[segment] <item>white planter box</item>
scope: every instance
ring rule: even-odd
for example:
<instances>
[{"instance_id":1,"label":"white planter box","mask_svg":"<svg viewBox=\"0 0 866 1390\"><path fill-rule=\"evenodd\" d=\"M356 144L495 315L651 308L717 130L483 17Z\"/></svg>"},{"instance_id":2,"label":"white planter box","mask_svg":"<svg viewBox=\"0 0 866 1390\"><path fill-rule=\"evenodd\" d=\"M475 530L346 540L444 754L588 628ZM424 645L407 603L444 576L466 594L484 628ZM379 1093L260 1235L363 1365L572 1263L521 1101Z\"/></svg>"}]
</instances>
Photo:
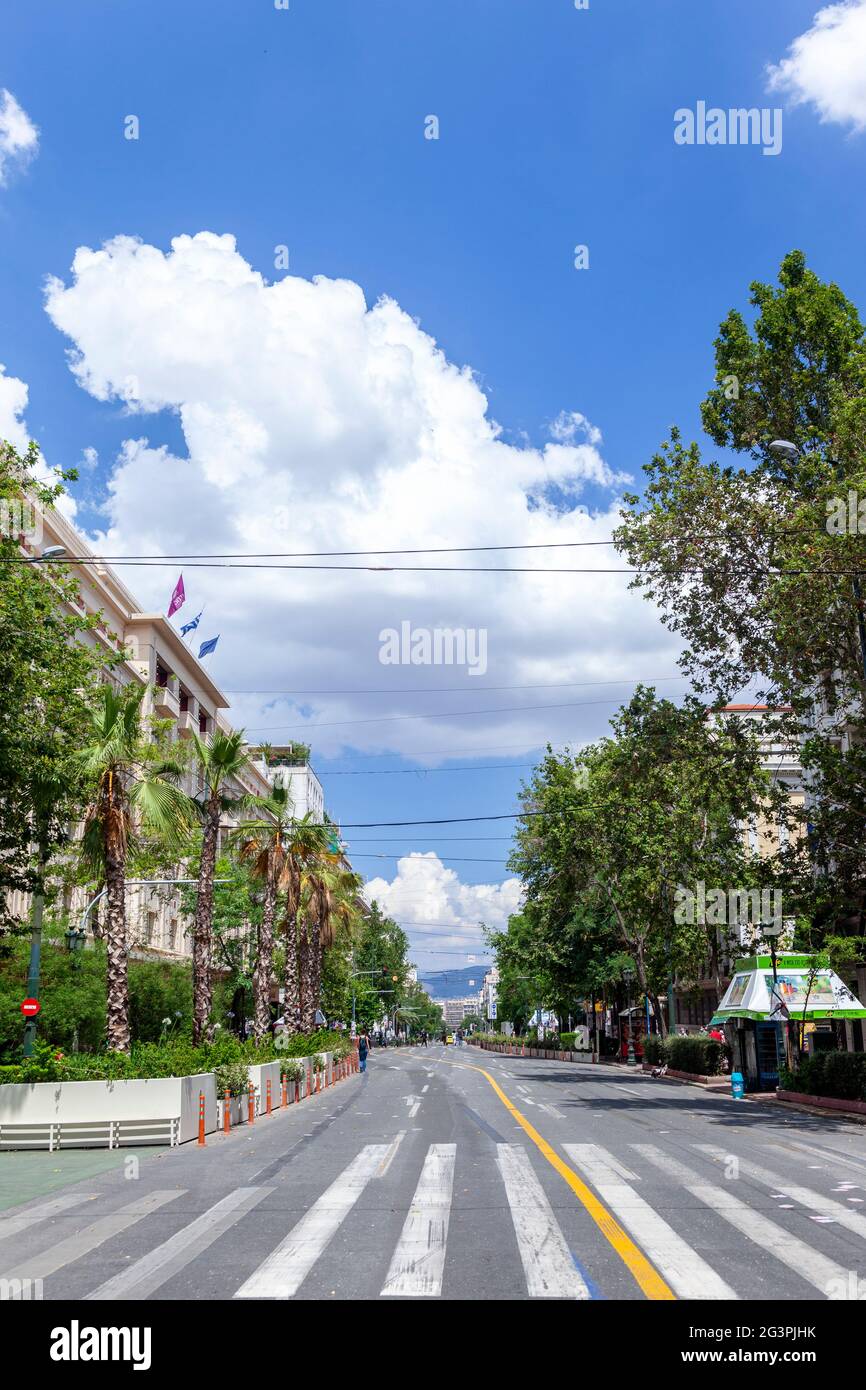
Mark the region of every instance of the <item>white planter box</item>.
<instances>
[{"instance_id":1,"label":"white planter box","mask_svg":"<svg viewBox=\"0 0 866 1390\"><path fill-rule=\"evenodd\" d=\"M0 1148L112 1147L145 1144L178 1144L198 1137L199 1095L204 1093L206 1133L216 1128L216 1087L213 1073L185 1077L130 1080L26 1083L0 1086Z\"/></svg>"}]
</instances>

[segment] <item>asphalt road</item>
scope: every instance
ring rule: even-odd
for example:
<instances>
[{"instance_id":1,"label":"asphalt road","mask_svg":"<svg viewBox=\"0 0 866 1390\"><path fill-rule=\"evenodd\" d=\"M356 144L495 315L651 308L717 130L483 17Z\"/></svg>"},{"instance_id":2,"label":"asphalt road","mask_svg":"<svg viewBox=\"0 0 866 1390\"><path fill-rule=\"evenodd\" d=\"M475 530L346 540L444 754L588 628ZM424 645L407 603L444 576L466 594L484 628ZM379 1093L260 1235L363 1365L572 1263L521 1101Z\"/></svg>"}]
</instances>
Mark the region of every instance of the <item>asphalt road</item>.
<instances>
[{"instance_id":1,"label":"asphalt road","mask_svg":"<svg viewBox=\"0 0 866 1390\"><path fill-rule=\"evenodd\" d=\"M509 1057L437 1045L409 1050L373 1050L367 1073L206 1144L117 1155L117 1166L62 1185L0 1214L0 1279L42 1279L45 1299L509 1299L847 1299L866 1296L866 1128L599 1067ZM15 1161L56 1167L64 1155L33 1154Z\"/></svg>"}]
</instances>

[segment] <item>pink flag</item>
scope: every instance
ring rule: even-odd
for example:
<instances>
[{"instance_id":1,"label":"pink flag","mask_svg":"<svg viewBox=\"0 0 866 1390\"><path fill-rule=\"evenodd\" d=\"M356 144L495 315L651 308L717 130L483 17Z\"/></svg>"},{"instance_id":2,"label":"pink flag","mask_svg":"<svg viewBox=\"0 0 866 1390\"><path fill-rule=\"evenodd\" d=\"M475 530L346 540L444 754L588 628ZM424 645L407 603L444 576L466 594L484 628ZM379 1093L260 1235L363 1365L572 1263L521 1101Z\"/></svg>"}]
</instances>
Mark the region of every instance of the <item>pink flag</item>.
<instances>
[{"instance_id":1,"label":"pink flag","mask_svg":"<svg viewBox=\"0 0 866 1390\"><path fill-rule=\"evenodd\" d=\"M167 615L169 618L182 606L185 601L185 593L182 573L181 574L173 591L170 602Z\"/></svg>"}]
</instances>

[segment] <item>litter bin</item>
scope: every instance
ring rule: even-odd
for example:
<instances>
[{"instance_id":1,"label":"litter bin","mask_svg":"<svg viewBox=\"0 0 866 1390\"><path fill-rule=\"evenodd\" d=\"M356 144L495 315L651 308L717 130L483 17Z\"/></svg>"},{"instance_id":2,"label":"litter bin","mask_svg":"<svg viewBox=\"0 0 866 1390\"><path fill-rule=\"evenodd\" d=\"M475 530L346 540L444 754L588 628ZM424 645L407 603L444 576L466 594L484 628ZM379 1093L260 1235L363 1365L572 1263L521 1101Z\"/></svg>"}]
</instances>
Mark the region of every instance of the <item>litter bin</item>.
<instances>
[{"instance_id":1,"label":"litter bin","mask_svg":"<svg viewBox=\"0 0 866 1390\"><path fill-rule=\"evenodd\" d=\"M731 1075L732 1095L734 1099L739 1100L743 1099L745 1092L744 1076L739 1072L733 1072Z\"/></svg>"}]
</instances>

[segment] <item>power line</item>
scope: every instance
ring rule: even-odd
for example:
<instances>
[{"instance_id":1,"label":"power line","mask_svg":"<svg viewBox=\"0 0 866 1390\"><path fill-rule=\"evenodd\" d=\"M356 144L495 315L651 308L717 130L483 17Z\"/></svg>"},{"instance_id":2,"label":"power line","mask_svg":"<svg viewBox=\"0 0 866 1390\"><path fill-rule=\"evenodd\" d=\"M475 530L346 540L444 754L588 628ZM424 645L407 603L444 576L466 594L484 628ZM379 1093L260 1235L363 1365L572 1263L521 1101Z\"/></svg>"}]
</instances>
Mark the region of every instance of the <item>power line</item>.
<instances>
[{"instance_id":1,"label":"power line","mask_svg":"<svg viewBox=\"0 0 866 1390\"><path fill-rule=\"evenodd\" d=\"M174 568L180 562L185 569L214 569L292 571L397 572L521 574L552 575L556 574L641 575L649 576L662 573L661 569L618 567L580 567L397 565L388 566L366 565L307 564L224 559L220 560L118 559L110 561L103 557L71 557L67 560L50 559L43 562L37 557L0 557L0 564L78 564L95 565L109 563L115 568ZM802 577L817 575L827 578L860 576L862 569L827 569L819 567L793 569L742 562L740 567L752 572L781 577ZM682 573L703 573L707 565L681 566Z\"/></svg>"},{"instance_id":2,"label":"power line","mask_svg":"<svg viewBox=\"0 0 866 1390\"><path fill-rule=\"evenodd\" d=\"M569 702L531 706L496 707L481 709L431 712L420 714L393 716L385 716L356 720L304 722L275 726L250 726L245 732L277 732L301 728L306 729L352 726L386 722L401 722L423 720L432 720L450 717L463 717L516 712L521 713L568 708L585 707L614 704L618 702L619 697L609 697L601 700Z\"/></svg>"},{"instance_id":3,"label":"power line","mask_svg":"<svg viewBox=\"0 0 866 1390\"><path fill-rule=\"evenodd\" d=\"M293 696L327 695L331 696L381 694L396 696L421 694L468 693L464 683L459 687L422 687L404 688L320 689L297 690L242 688L223 688L225 694L259 694ZM658 678L643 677L637 678L628 677L603 681L573 682L556 682L520 685L505 685L501 686L479 685L472 687L480 693L518 690L583 688L615 685L650 684L691 679L683 674Z\"/></svg>"},{"instance_id":4,"label":"power line","mask_svg":"<svg viewBox=\"0 0 866 1390\"><path fill-rule=\"evenodd\" d=\"M324 770L322 776L352 775L357 776L368 775L394 775L423 776L447 773L478 772L519 769L536 766L536 763L516 763L514 764L482 765L477 767L465 766L446 768L430 768L424 769L414 768L392 769L343 770L331 772Z\"/></svg>"},{"instance_id":5,"label":"power line","mask_svg":"<svg viewBox=\"0 0 866 1390\"><path fill-rule=\"evenodd\" d=\"M456 857L448 855L442 856L437 855L438 861L442 863L476 863L507 864L507 859L471 857ZM402 858L409 857L413 854L423 854L423 851L409 851L399 854L352 853L352 860L362 858L393 861Z\"/></svg>"}]
</instances>

